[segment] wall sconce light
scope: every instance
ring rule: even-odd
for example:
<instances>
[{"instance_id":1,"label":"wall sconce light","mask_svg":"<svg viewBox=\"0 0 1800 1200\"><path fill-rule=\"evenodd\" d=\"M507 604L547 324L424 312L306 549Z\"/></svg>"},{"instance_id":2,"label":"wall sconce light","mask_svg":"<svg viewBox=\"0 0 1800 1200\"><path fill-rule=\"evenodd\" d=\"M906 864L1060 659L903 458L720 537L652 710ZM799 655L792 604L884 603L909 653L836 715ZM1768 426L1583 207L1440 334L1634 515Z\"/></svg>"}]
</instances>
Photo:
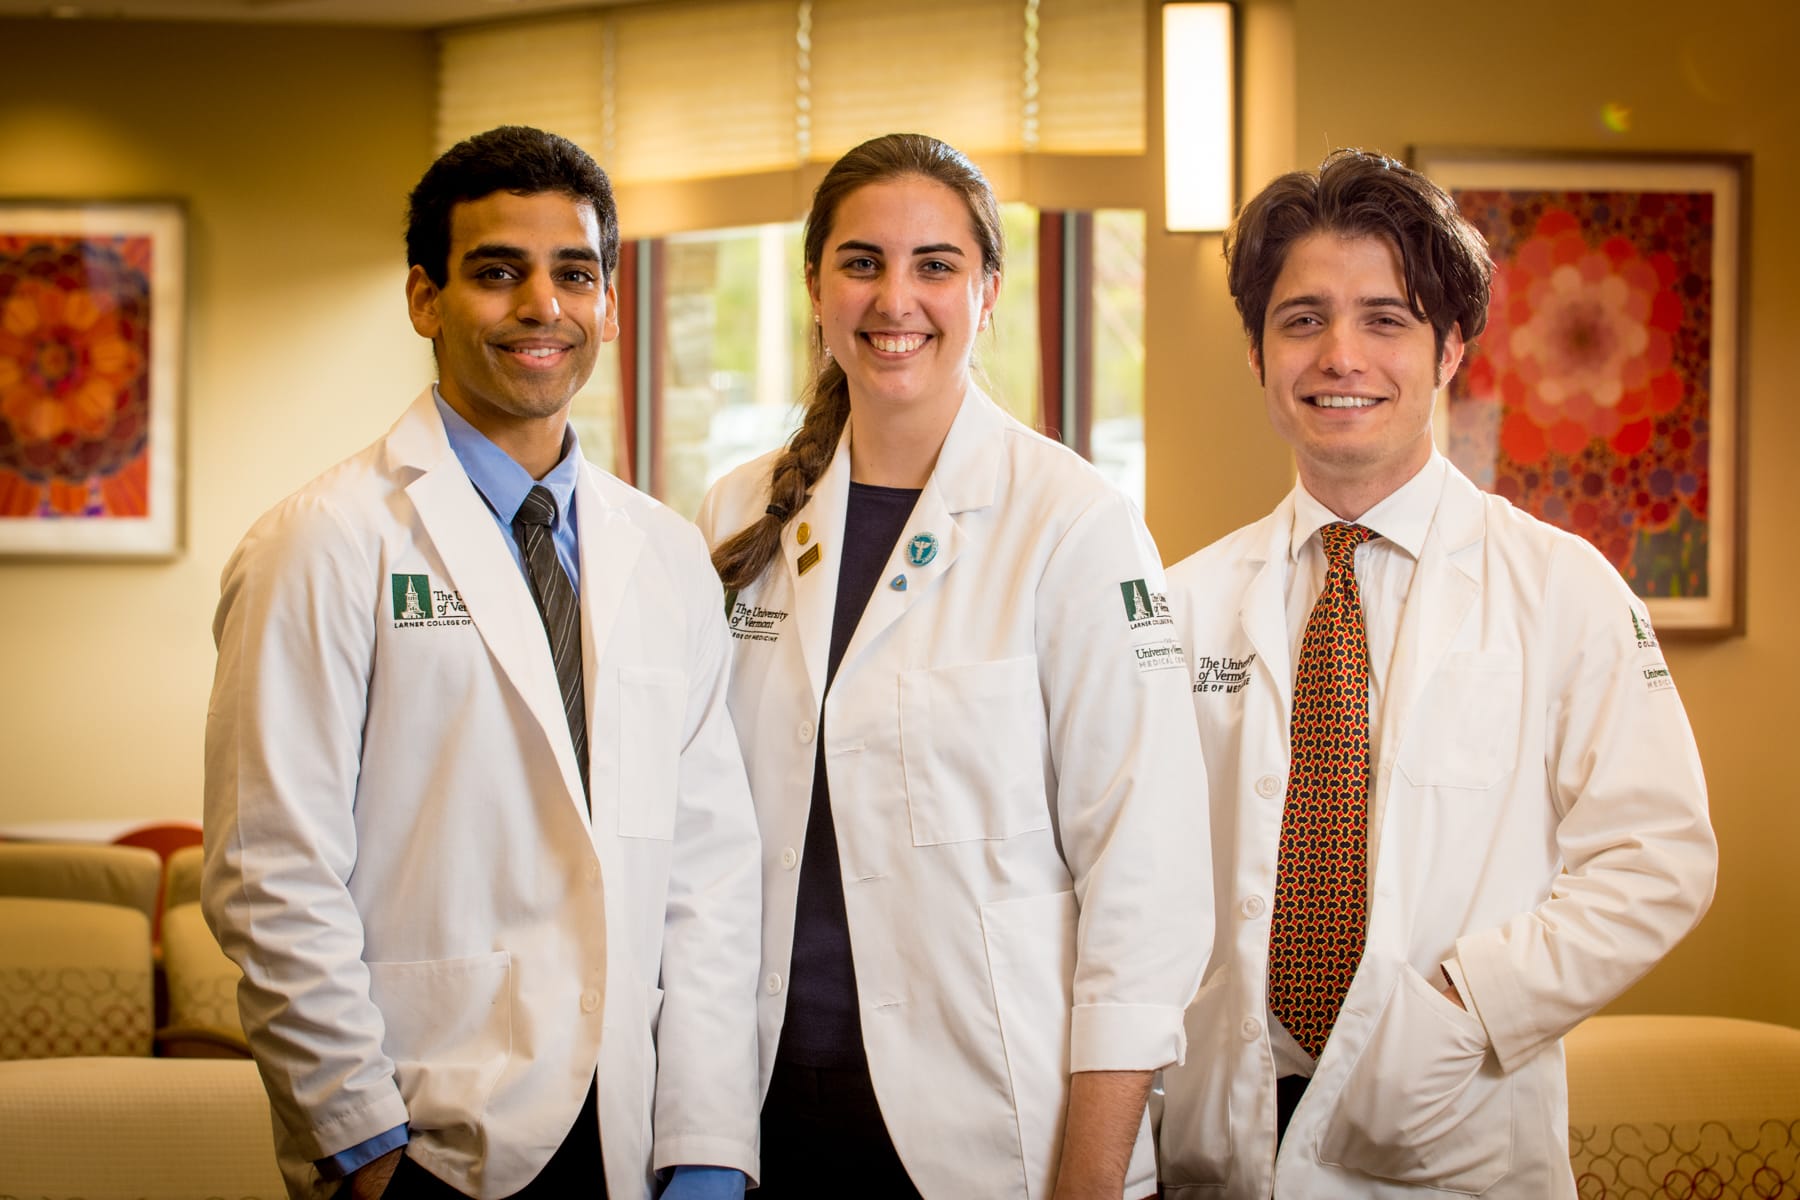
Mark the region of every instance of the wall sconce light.
<instances>
[{"instance_id":1,"label":"wall sconce light","mask_svg":"<svg viewBox=\"0 0 1800 1200\"><path fill-rule=\"evenodd\" d=\"M1212 232L1227 229L1233 214L1236 187L1235 6L1227 2L1173 2L1162 5L1162 78L1164 111L1165 225L1169 232Z\"/></svg>"}]
</instances>

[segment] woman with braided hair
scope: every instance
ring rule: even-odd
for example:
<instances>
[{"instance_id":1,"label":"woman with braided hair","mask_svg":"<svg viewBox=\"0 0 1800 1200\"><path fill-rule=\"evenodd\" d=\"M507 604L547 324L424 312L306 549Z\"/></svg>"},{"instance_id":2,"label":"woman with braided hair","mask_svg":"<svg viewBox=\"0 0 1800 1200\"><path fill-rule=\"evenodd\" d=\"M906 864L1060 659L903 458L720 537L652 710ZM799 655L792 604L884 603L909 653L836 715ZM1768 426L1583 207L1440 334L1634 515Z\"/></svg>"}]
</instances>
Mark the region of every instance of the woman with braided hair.
<instances>
[{"instance_id":1,"label":"woman with braided hair","mask_svg":"<svg viewBox=\"0 0 1800 1200\"><path fill-rule=\"evenodd\" d=\"M723 581L735 655L729 705L745 755L764 845L762 1196L1139 1197L1155 1192L1145 1108L1151 1073L1183 1054L1182 1010L1196 989L1212 929L1203 778L1182 653L1165 611L1158 555L1134 507L1076 455L1006 416L971 380L972 349L999 296L1003 250L997 203L982 174L959 152L927 136L890 134L849 151L820 182L807 223L803 253L819 348L802 424L787 445L720 480L699 515Z\"/></svg>"}]
</instances>

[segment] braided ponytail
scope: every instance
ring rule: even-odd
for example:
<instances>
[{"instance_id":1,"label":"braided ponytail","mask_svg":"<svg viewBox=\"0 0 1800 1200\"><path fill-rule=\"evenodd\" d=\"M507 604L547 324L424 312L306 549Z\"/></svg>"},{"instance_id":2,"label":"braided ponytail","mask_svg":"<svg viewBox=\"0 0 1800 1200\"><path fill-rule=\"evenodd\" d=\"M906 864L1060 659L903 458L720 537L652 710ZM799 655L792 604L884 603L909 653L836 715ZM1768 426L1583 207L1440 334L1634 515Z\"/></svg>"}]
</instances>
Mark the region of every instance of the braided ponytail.
<instances>
[{"instance_id":1,"label":"braided ponytail","mask_svg":"<svg viewBox=\"0 0 1800 1200\"><path fill-rule=\"evenodd\" d=\"M991 188L978 169L964 155L941 141L919 134L890 134L867 141L839 158L818 185L805 226L803 253L808 280L816 280L837 208L850 193L870 184L911 176L933 180L953 190L968 203L973 230L982 252L982 268L990 277L1001 273L1004 248L998 205ZM746 587L758 579L778 552L784 525L804 506L810 492L835 453L850 412L849 386L842 366L825 354L822 335L815 335L815 374L804 395L804 418L773 465L766 512L713 550L712 562L727 591Z\"/></svg>"},{"instance_id":2,"label":"braided ponytail","mask_svg":"<svg viewBox=\"0 0 1800 1200\"><path fill-rule=\"evenodd\" d=\"M770 498L765 513L713 550L712 563L727 591L745 588L759 577L779 550L782 528L803 507L812 488L833 457L850 411L847 381L842 367L828 358L807 389L803 421L775 461L771 475Z\"/></svg>"}]
</instances>

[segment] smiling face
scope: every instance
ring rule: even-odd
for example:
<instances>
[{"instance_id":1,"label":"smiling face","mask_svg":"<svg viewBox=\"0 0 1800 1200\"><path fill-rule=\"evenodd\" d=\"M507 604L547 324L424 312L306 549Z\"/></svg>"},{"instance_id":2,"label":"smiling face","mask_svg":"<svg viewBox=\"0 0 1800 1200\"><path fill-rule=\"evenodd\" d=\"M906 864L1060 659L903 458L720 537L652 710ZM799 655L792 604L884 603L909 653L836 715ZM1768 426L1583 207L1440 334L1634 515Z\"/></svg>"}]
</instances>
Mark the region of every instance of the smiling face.
<instances>
[{"instance_id":1,"label":"smiling face","mask_svg":"<svg viewBox=\"0 0 1800 1200\"><path fill-rule=\"evenodd\" d=\"M549 422L558 438L570 400L591 374L599 344L618 336L615 290L602 282L598 223L592 205L560 192L520 194L497 192L455 206L451 214L448 277L442 289L433 284L422 267L414 265L407 282L410 315L416 331L434 341L444 401L492 440Z\"/></svg>"},{"instance_id":2,"label":"smiling face","mask_svg":"<svg viewBox=\"0 0 1800 1200\"><path fill-rule=\"evenodd\" d=\"M974 337L986 322L997 297L999 276L986 273L968 204L954 189L920 176L905 176L860 187L838 203L817 265L809 271L809 291L827 349L845 372L853 410L927 409L949 421L966 389Z\"/></svg>"},{"instance_id":3,"label":"smiling face","mask_svg":"<svg viewBox=\"0 0 1800 1200\"><path fill-rule=\"evenodd\" d=\"M1463 356L1461 332L1452 328L1439 355L1432 326L1410 311L1398 249L1383 237L1345 237L1322 231L1297 240L1291 247L1269 298L1261 354L1252 349L1249 362L1263 382L1269 420L1295 453L1302 482L1317 499L1350 520L1409 480L1429 459L1432 443L1431 418L1437 389L1452 376Z\"/></svg>"}]
</instances>

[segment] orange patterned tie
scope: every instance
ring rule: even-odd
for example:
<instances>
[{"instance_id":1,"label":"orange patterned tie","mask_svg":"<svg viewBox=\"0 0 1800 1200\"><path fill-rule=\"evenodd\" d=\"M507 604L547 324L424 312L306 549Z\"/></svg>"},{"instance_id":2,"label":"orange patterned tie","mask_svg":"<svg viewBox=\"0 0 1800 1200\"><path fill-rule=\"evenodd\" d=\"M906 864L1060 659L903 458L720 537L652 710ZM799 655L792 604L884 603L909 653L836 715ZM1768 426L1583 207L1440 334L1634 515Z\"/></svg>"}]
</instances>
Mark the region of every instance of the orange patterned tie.
<instances>
[{"instance_id":1,"label":"orange patterned tie","mask_svg":"<svg viewBox=\"0 0 1800 1200\"><path fill-rule=\"evenodd\" d=\"M1377 535L1363 526L1339 523L1325 526L1319 531L1329 564L1323 586L1304 630L1296 671L1292 722L1290 777L1281 825L1269 958L1269 1006L1303 1049L1316 1058L1322 1052L1363 952L1366 922L1367 801L1370 767L1367 645L1353 563L1357 546Z\"/></svg>"}]
</instances>

